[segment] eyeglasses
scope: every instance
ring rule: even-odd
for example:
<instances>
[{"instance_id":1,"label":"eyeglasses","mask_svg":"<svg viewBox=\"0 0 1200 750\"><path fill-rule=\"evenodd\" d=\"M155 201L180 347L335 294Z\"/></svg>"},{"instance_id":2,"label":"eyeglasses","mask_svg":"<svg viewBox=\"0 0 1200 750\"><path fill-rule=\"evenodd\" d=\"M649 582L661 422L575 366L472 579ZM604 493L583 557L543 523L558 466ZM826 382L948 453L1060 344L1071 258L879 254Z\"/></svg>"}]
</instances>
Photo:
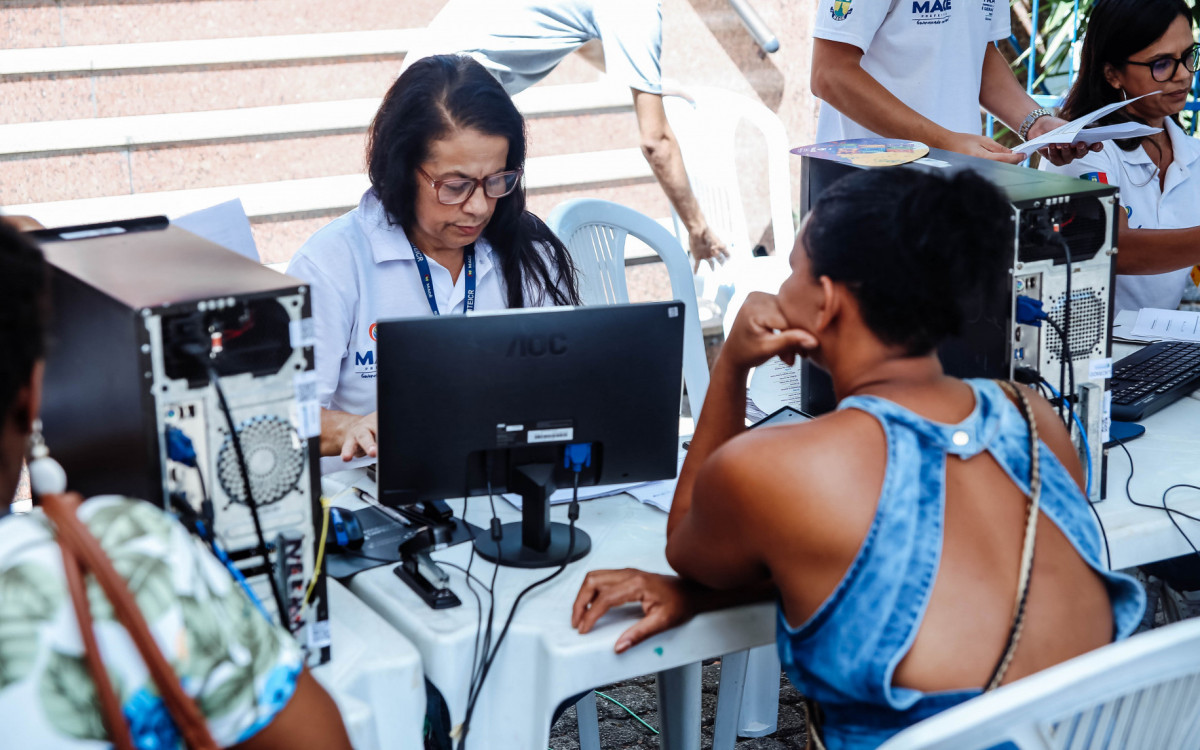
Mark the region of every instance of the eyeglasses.
<instances>
[{"instance_id":1,"label":"eyeglasses","mask_svg":"<svg viewBox=\"0 0 1200 750\"><path fill-rule=\"evenodd\" d=\"M477 187L482 186L485 195L490 198L501 198L509 195L517 188L523 169L500 172L480 178L455 178L435 180L420 168L417 168L418 173L425 178L434 189L440 203L446 205L455 205L464 203L470 199Z\"/></svg>"},{"instance_id":2,"label":"eyeglasses","mask_svg":"<svg viewBox=\"0 0 1200 750\"><path fill-rule=\"evenodd\" d=\"M1189 73L1195 73L1200 61L1200 46L1193 44L1178 58L1164 57L1148 62L1143 62L1127 60L1128 64L1138 65L1150 68L1150 72L1153 79L1158 82L1166 82L1171 80L1175 75L1181 62Z\"/></svg>"}]
</instances>

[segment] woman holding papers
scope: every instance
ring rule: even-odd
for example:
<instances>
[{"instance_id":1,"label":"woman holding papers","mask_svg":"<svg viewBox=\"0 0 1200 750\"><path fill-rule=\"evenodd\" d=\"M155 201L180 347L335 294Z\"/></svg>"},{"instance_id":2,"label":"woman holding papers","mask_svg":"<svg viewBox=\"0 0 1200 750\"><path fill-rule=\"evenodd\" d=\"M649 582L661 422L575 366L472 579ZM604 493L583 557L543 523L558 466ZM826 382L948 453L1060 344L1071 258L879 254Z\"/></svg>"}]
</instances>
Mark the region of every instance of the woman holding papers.
<instances>
[{"instance_id":1,"label":"woman holding papers","mask_svg":"<svg viewBox=\"0 0 1200 750\"><path fill-rule=\"evenodd\" d=\"M590 572L574 604L573 624L586 633L609 608L639 601L647 617L617 638L616 651L686 619L688 613L746 595L777 597L777 646L786 671L803 695L819 702L828 720L822 733L829 750L873 749L900 729L980 694L981 690L1030 674L1130 634L1140 620L1145 597L1133 579L1105 569L1100 534L1081 488L1081 464L1063 424L1046 401L1024 386L947 377L936 355L937 344L957 332L988 279L1003 272L1005 252L1011 260L1013 231L1008 205L997 189L970 171L947 178L915 171L878 169L847 176L821 195L790 254L792 272L777 294L748 297L713 368L710 389L680 476L667 525L667 559L682 579L629 571ZM806 423L746 431L744 424L747 370L775 356L790 360L802 353L830 373L841 408Z\"/></svg>"},{"instance_id":2,"label":"woman holding papers","mask_svg":"<svg viewBox=\"0 0 1200 750\"><path fill-rule=\"evenodd\" d=\"M1112 103L1137 99L1099 121L1103 124L1131 122L1162 129L1154 134L1117 141L1100 152L1089 154L1065 166L1044 163L1041 168L1119 186L1121 206L1115 306L1117 311L1145 308L1177 309L1188 282L1189 272L1200 258L1200 141L1185 134L1177 120L1185 105L1200 55L1193 37L1190 9L1182 0L1097 0L1088 23L1079 74L1062 107L1062 116L1071 121Z\"/></svg>"},{"instance_id":3,"label":"woman holding papers","mask_svg":"<svg viewBox=\"0 0 1200 750\"><path fill-rule=\"evenodd\" d=\"M356 208L315 233L293 258L287 272L312 284L318 398L322 407L322 470L336 470L355 457L376 456L376 324L381 319L578 303L575 271L565 247L536 216L526 211L522 177L526 154L525 122L507 92L477 61L461 56L432 56L414 63L392 84L370 128L367 159L371 185Z\"/></svg>"}]
</instances>

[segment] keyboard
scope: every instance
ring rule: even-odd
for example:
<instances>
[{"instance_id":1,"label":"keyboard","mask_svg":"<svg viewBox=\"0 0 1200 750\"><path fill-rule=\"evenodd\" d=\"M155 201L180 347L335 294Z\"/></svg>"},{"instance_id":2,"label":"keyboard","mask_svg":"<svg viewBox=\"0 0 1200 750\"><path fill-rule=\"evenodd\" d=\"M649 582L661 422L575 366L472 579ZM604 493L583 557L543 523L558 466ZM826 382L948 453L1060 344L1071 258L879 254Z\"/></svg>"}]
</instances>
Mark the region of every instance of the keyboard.
<instances>
[{"instance_id":1,"label":"keyboard","mask_svg":"<svg viewBox=\"0 0 1200 750\"><path fill-rule=\"evenodd\" d=\"M1138 421L1166 407L1200 387L1200 343L1182 342L1160 342L1152 344L1114 363L1112 381L1112 416L1114 420L1129 422Z\"/></svg>"}]
</instances>

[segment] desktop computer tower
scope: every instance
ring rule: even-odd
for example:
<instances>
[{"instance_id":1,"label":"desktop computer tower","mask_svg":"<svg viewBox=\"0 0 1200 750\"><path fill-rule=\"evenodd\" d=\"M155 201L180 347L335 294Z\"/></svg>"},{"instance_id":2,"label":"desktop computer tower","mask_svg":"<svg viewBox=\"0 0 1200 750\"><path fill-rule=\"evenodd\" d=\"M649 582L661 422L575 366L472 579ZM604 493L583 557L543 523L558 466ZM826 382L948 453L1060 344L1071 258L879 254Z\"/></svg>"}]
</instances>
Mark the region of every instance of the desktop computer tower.
<instances>
[{"instance_id":1,"label":"desktop computer tower","mask_svg":"<svg viewBox=\"0 0 1200 750\"><path fill-rule=\"evenodd\" d=\"M68 474L70 488L85 495L121 494L179 511L184 503L208 521L218 543L248 582L262 606L278 621L273 584L286 608L284 620L306 650L311 665L330 658L328 608L323 574L319 574L306 605L304 600L315 572L316 541L322 519L319 498L319 408L316 404L309 291L303 284L167 223L163 220L35 232L49 261L52 309L42 416L47 443ZM272 564L263 564L250 501L255 505ZM251 492L247 495L228 416L236 427ZM229 413L210 377L210 367L220 385Z\"/></svg>"},{"instance_id":2,"label":"desktop computer tower","mask_svg":"<svg viewBox=\"0 0 1200 750\"><path fill-rule=\"evenodd\" d=\"M1107 438L1111 403L1108 395L1107 374L1111 372L1111 344L1118 202L1116 187L934 149L926 158L900 166L877 167L888 169L914 169L943 174L969 168L1002 189L1011 204L1014 242L1008 272L992 281L994 285L970 314L961 335L945 342L937 351L947 373L960 377L982 377L1007 379L1034 371L1059 390L1062 361L1072 370L1061 382L1061 390L1069 390L1070 374L1075 378L1074 405L1081 424L1071 431L1085 463L1085 445L1095 471L1090 500L1100 500L1103 474L1103 444ZM847 174L866 167L803 156L800 208L802 218L809 212L825 189ZM835 402L828 376L805 360L801 372L802 402L810 414L832 410ZM1061 328L1069 322L1066 347L1052 325L1028 326L1017 322L1017 300L1020 295L1037 301L1053 323ZM1056 228L1067 249L1052 236Z\"/></svg>"}]
</instances>

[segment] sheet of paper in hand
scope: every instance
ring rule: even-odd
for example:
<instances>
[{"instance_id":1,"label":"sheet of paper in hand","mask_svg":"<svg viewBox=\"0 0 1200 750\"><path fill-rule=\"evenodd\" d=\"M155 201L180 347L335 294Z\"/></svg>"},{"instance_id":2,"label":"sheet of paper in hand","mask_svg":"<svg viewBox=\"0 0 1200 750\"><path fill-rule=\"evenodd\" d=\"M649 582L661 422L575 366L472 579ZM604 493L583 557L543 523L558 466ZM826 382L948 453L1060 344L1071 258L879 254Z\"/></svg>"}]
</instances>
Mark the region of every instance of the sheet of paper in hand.
<instances>
[{"instance_id":1,"label":"sheet of paper in hand","mask_svg":"<svg viewBox=\"0 0 1200 750\"><path fill-rule=\"evenodd\" d=\"M1039 137L1028 141L1012 149L1014 153L1029 154L1038 149L1053 145L1083 142L1089 144L1116 139L1139 137L1160 132L1162 128L1154 128L1140 123L1130 122L1087 128L1090 124L1143 97L1136 97L1107 105ZM1143 96L1153 96L1162 92L1157 91Z\"/></svg>"}]
</instances>

